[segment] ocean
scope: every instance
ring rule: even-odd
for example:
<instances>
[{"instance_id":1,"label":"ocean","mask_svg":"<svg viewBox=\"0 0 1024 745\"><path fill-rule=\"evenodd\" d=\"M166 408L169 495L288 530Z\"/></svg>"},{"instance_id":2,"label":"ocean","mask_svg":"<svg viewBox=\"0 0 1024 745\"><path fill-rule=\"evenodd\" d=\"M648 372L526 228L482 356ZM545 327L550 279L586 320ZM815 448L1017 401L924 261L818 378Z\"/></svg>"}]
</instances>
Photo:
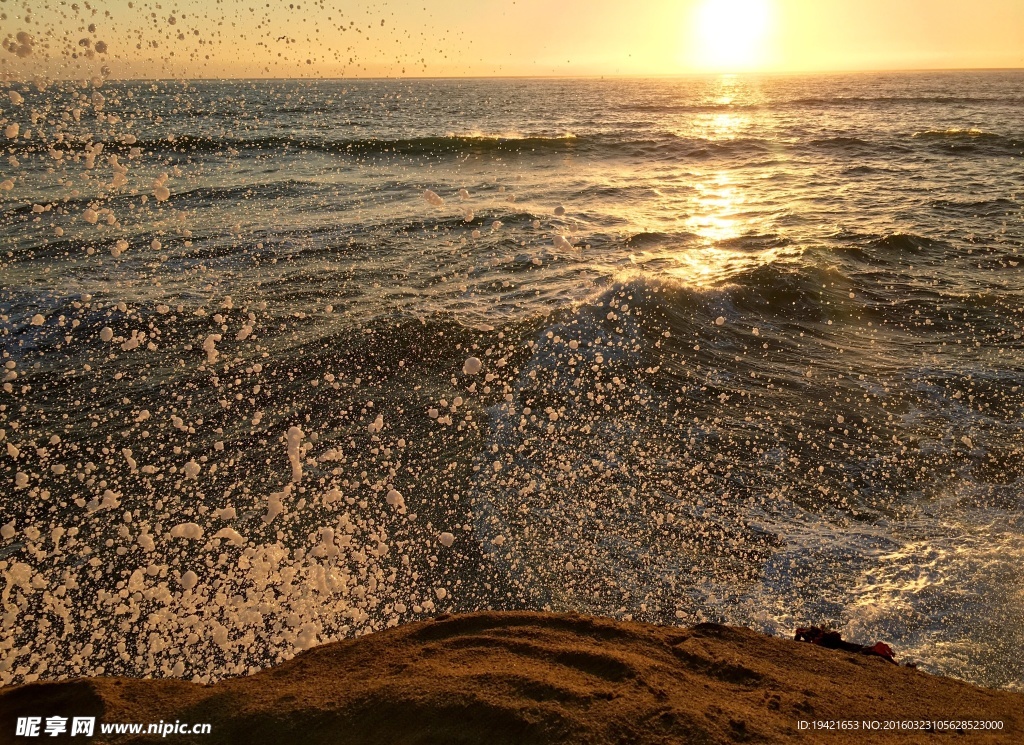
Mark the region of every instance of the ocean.
<instances>
[{"instance_id":1,"label":"ocean","mask_svg":"<svg viewBox=\"0 0 1024 745\"><path fill-rule=\"evenodd\" d=\"M3 95L0 243L0 570L2 577L1 683L90 675L175 676L205 682L262 668L311 646L434 615L476 609L548 609L680 625L712 620L789 636L797 625L831 625L853 641L891 643L900 661L990 687L1024 688L1024 503L1024 211L1024 72L987 72L673 78L8 83Z\"/></svg>"}]
</instances>

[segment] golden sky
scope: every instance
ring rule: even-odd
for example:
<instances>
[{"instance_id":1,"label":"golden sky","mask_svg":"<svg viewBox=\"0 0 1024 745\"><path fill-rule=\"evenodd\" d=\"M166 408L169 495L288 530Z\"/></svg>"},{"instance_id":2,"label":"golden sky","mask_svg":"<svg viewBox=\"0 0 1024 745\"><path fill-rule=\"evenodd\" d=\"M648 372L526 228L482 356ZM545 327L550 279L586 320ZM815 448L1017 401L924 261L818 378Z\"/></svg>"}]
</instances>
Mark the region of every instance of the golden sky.
<instances>
[{"instance_id":1,"label":"golden sky","mask_svg":"<svg viewBox=\"0 0 1024 745\"><path fill-rule=\"evenodd\" d=\"M0 6L1 74L79 76L107 67L114 77L278 77L522 75L673 75L707 72L779 72L1024 67L1024 0L650 0L629 3L616 0L493 0L462 1L398 0L383 2L208 0L146 2L138 0L53 1L48 3L7 0Z\"/></svg>"}]
</instances>

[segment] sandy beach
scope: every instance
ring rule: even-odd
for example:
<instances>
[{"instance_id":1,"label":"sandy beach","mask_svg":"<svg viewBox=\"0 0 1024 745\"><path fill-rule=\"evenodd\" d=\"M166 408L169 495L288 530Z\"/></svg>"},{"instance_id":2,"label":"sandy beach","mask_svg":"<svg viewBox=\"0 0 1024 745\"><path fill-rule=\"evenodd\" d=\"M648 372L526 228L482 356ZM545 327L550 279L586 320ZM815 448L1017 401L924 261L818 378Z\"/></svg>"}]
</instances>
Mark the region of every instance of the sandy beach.
<instances>
[{"instance_id":1,"label":"sandy beach","mask_svg":"<svg viewBox=\"0 0 1024 745\"><path fill-rule=\"evenodd\" d=\"M260 743L707 743L1019 742L1024 732L1024 695L985 689L889 663L880 658L841 652L763 635L741 628L705 624L686 629L562 614L522 612L445 616L314 648L274 668L205 686L177 680L95 678L8 688L0 696L0 738L7 742L17 717L33 715L94 716L103 723L210 723L210 735L171 737L175 742ZM921 732L884 729L905 722L944 722L952 720L1001 720L1002 732ZM854 722L857 729L815 730L815 722ZM108 739L112 742L151 742L161 738L125 736ZM879 722L879 730L865 731L866 722Z\"/></svg>"}]
</instances>

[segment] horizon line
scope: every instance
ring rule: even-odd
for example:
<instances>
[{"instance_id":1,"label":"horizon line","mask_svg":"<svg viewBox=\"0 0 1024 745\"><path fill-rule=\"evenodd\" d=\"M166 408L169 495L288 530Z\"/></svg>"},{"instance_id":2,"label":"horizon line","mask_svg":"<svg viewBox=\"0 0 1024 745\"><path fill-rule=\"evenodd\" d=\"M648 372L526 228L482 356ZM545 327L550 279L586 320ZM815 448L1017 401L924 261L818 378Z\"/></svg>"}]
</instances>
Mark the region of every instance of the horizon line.
<instances>
[{"instance_id":1,"label":"horizon line","mask_svg":"<svg viewBox=\"0 0 1024 745\"><path fill-rule=\"evenodd\" d=\"M948 73L983 72L1024 72L1024 66L1017 67L899 68L766 71L738 71L658 73L606 73L572 74L452 75L412 75L322 76L288 76L284 77L264 76L252 77L236 76L190 77L180 76L158 77L105 77L104 82L216 82L239 81L391 81L414 80L424 81L435 80L584 80L607 79L687 79L729 76L744 77L774 77L847 75ZM33 78L42 77L53 82L80 82L82 77L52 77L36 74ZM2 82L31 82L32 78L20 80L12 77Z\"/></svg>"}]
</instances>

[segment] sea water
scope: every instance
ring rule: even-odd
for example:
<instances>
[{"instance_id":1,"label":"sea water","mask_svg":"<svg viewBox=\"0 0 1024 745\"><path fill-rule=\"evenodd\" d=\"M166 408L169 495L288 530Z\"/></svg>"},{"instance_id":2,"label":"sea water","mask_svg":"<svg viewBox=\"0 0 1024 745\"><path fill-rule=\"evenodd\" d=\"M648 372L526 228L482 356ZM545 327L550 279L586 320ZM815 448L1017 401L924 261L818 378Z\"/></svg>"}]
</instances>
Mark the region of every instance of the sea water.
<instances>
[{"instance_id":1,"label":"sea water","mask_svg":"<svg viewBox=\"0 0 1024 745\"><path fill-rule=\"evenodd\" d=\"M0 571L3 575L0 677L4 683L92 674L179 676L204 681L250 672L312 646L437 614L487 608L568 610L675 625L714 620L789 636L796 625L829 624L859 642L885 641L923 669L1001 688L1024 685L1022 458L1024 454L1024 127L1024 73L979 72L625 80L412 80L12 83L4 93L0 239Z\"/></svg>"}]
</instances>

